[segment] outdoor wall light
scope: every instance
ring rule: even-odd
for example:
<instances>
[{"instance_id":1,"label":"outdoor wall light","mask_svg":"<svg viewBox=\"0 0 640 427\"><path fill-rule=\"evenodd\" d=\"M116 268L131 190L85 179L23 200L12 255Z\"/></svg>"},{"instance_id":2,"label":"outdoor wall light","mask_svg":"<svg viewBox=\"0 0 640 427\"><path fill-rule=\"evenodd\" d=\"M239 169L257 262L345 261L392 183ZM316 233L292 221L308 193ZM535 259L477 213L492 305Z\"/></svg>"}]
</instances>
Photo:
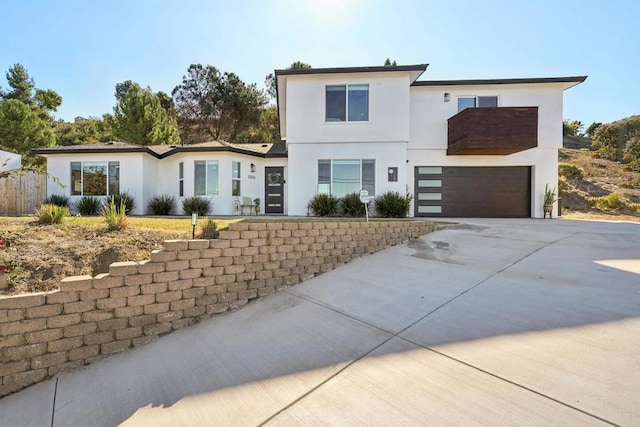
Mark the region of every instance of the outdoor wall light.
<instances>
[{"instance_id":1,"label":"outdoor wall light","mask_svg":"<svg viewBox=\"0 0 640 427\"><path fill-rule=\"evenodd\" d=\"M398 178L398 168L396 167L389 167L388 170L388 181L391 182L397 182Z\"/></svg>"},{"instance_id":2,"label":"outdoor wall light","mask_svg":"<svg viewBox=\"0 0 640 427\"><path fill-rule=\"evenodd\" d=\"M450 93L446 92L444 94L444 102L449 102L450 100Z\"/></svg>"},{"instance_id":3,"label":"outdoor wall light","mask_svg":"<svg viewBox=\"0 0 640 427\"><path fill-rule=\"evenodd\" d=\"M255 173L256 171L256 165L253 163L250 164L250 169L251 173Z\"/></svg>"}]
</instances>

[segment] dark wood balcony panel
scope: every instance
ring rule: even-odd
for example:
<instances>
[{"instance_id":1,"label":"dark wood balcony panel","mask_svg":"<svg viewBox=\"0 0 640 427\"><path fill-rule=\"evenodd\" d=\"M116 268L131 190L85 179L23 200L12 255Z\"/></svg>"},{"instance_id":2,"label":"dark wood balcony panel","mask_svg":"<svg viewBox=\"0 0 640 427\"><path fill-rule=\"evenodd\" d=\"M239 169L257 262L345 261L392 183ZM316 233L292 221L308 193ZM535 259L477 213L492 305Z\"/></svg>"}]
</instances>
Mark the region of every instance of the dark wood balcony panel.
<instances>
[{"instance_id":1,"label":"dark wood balcony panel","mask_svg":"<svg viewBox=\"0 0 640 427\"><path fill-rule=\"evenodd\" d=\"M448 155L507 155L533 148L538 147L538 107L492 107L488 108L468 108L448 119Z\"/></svg>"}]
</instances>

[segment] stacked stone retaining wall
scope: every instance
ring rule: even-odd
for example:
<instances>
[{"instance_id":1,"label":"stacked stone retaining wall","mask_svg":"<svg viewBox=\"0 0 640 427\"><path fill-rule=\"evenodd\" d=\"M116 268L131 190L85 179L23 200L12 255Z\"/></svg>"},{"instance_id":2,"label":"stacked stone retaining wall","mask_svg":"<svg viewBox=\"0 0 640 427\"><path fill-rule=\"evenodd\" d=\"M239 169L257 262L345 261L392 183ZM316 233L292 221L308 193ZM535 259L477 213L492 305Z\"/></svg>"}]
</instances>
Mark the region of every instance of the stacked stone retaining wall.
<instances>
[{"instance_id":1,"label":"stacked stone retaining wall","mask_svg":"<svg viewBox=\"0 0 640 427\"><path fill-rule=\"evenodd\" d=\"M105 275L68 277L62 280L57 291L0 297L0 396L6 395L67 370L78 368L127 349L147 343L162 335L224 312L238 308L259 297L268 295L285 286L290 286L337 267L365 254L369 254L423 235L435 229L433 223L421 221L381 221L377 222L343 221L285 221L281 222L235 222L215 240L184 240L166 241L162 250L152 252L148 261L113 263Z\"/></svg>"}]
</instances>

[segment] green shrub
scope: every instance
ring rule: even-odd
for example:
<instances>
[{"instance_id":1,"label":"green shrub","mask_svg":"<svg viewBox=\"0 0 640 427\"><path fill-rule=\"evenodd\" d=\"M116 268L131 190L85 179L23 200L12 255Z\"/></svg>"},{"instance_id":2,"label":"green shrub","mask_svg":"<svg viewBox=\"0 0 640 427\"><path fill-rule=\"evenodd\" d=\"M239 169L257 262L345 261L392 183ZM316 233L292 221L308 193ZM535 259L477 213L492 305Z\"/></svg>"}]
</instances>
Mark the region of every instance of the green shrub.
<instances>
[{"instance_id":1,"label":"green shrub","mask_svg":"<svg viewBox=\"0 0 640 427\"><path fill-rule=\"evenodd\" d=\"M209 214L211 209L211 202L207 199L197 196L189 197L184 199L182 203L182 209L185 214L190 215L196 213L200 216L205 216Z\"/></svg>"},{"instance_id":2,"label":"green shrub","mask_svg":"<svg viewBox=\"0 0 640 427\"><path fill-rule=\"evenodd\" d=\"M407 194L404 196L396 192L390 192L390 191L380 195L375 198L375 207L377 216L385 218L403 218L408 215L412 198L411 194Z\"/></svg>"},{"instance_id":3,"label":"green shrub","mask_svg":"<svg viewBox=\"0 0 640 427\"><path fill-rule=\"evenodd\" d=\"M618 193L613 192L605 196L599 197L592 197L588 199L589 205L598 209L603 210L617 209L625 206L624 201L620 197Z\"/></svg>"},{"instance_id":4,"label":"green shrub","mask_svg":"<svg viewBox=\"0 0 640 427\"><path fill-rule=\"evenodd\" d=\"M173 196L165 195L161 195L159 196L155 196L149 201L148 206L149 210L155 215L171 215L175 208L175 200Z\"/></svg>"},{"instance_id":5,"label":"green shrub","mask_svg":"<svg viewBox=\"0 0 640 427\"><path fill-rule=\"evenodd\" d=\"M124 204L125 212L128 215L136 206L135 202L134 197L129 194L125 192L120 194L111 196L114 200L115 207L118 211ZM105 203L105 207L106 205L109 203Z\"/></svg>"},{"instance_id":6,"label":"green shrub","mask_svg":"<svg viewBox=\"0 0 640 427\"><path fill-rule=\"evenodd\" d=\"M36 217L37 221L41 224L60 224L66 218L70 216L69 208L52 204L42 204L36 212Z\"/></svg>"},{"instance_id":7,"label":"green shrub","mask_svg":"<svg viewBox=\"0 0 640 427\"><path fill-rule=\"evenodd\" d=\"M44 205L54 205L62 207L68 207L69 205L69 197L63 195L53 194L55 195L48 196L43 202Z\"/></svg>"},{"instance_id":8,"label":"green shrub","mask_svg":"<svg viewBox=\"0 0 640 427\"><path fill-rule=\"evenodd\" d=\"M583 179L585 172L583 168L577 165L569 163L562 162L558 164L558 172L559 176L563 176L570 180L578 180Z\"/></svg>"},{"instance_id":9,"label":"green shrub","mask_svg":"<svg viewBox=\"0 0 640 427\"><path fill-rule=\"evenodd\" d=\"M217 225L214 219L208 218L201 226L201 231L197 238L202 239L217 239L219 236L219 232L217 228Z\"/></svg>"},{"instance_id":10,"label":"green shrub","mask_svg":"<svg viewBox=\"0 0 640 427\"><path fill-rule=\"evenodd\" d=\"M74 203L75 207L80 215L95 215L99 212L101 204L100 200L98 198L91 196L84 196Z\"/></svg>"},{"instance_id":11,"label":"green shrub","mask_svg":"<svg viewBox=\"0 0 640 427\"><path fill-rule=\"evenodd\" d=\"M549 189L548 184L545 185L545 190L543 198L543 202L544 206L551 206L557 201L556 194L556 189L554 186L553 190Z\"/></svg>"},{"instance_id":12,"label":"green shrub","mask_svg":"<svg viewBox=\"0 0 640 427\"><path fill-rule=\"evenodd\" d=\"M107 227L109 231L117 230L128 227L128 221L126 213L126 207L124 199L120 198L120 204L118 207L115 203L115 196L111 196L108 204L105 204L102 210L102 215L107 223Z\"/></svg>"},{"instance_id":13,"label":"green shrub","mask_svg":"<svg viewBox=\"0 0 640 427\"><path fill-rule=\"evenodd\" d=\"M311 200L308 205L314 215L319 217L334 216L338 215L339 199L331 195L327 194L316 194Z\"/></svg>"},{"instance_id":14,"label":"green shrub","mask_svg":"<svg viewBox=\"0 0 640 427\"><path fill-rule=\"evenodd\" d=\"M360 197L358 193L352 193L346 195L341 199L339 204L340 208L340 212L342 216L351 217L364 217L366 213L364 205L360 200Z\"/></svg>"},{"instance_id":15,"label":"green shrub","mask_svg":"<svg viewBox=\"0 0 640 427\"><path fill-rule=\"evenodd\" d=\"M565 176L561 176L559 177L558 186L558 190L560 195L563 195L567 193L569 189L569 185Z\"/></svg>"}]
</instances>

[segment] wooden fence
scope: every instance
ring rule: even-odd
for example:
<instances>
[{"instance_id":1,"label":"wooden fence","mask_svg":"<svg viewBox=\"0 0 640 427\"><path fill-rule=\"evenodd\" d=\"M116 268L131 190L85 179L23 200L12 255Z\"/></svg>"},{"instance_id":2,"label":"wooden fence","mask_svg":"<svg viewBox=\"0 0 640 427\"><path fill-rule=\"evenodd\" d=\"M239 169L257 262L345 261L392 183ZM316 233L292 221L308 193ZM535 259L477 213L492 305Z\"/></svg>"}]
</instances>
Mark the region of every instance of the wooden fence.
<instances>
[{"instance_id":1,"label":"wooden fence","mask_svg":"<svg viewBox=\"0 0 640 427\"><path fill-rule=\"evenodd\" d=\"M30 171L24 174L0 178L0 216L26 215L33 214L44 200L46 196L46 187L47 179L46 175Z\"/></svg>"}]
</instances>

